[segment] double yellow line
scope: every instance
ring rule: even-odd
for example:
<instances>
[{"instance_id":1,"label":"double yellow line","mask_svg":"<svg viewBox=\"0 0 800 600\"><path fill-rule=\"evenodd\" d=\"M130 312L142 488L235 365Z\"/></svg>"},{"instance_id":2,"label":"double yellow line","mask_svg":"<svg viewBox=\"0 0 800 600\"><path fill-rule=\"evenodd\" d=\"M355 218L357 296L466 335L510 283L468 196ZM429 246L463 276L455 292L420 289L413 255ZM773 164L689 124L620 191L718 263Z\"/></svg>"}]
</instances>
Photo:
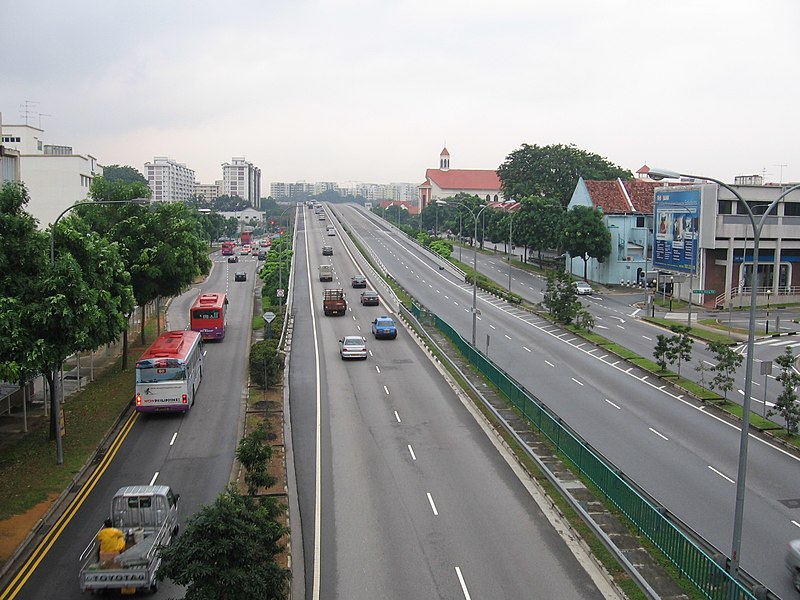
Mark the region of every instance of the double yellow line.
<instances>
[{"instance_id":1,"label":"double yellow line","mask_svg":"<svg viewBox=\"0 0 800 600\"><path fill-rule=\"evenodd\" d=\"M13 600L19 593L71 520L75 515L108 467L137 420L139 415L137 411L132 411L100 463L64 512L38 545L7 587L0 594L0 600Z\"/></svg>"}]
</instances>

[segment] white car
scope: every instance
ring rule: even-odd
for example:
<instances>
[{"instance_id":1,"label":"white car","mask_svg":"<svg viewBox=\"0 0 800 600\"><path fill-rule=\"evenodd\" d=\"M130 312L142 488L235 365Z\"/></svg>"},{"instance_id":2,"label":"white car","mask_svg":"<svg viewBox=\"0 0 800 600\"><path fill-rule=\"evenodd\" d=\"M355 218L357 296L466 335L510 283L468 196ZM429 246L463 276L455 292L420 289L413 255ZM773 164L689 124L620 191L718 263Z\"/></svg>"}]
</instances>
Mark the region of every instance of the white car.
<instances>
[{"instance_id":1,"label":"white car","mask_svg":"<svg viewBox=\"0 0 800 600\"><path fill-rule=\"evenodd\" d=\"M367 349L365 337L355 335L351 335L339 340L340 348L340 355L342 360L353 358L360 358L366 360L367 356Z\"/></svg>"},{"instance_id":2,"label":"white car","mask_svg":"<svg viewBox=\"0 0 800 600\"><path fill-rule=\"evenodd\" d=\"M576 291L577 295L589 295L593 293L593 289L587 282L583 281L575 281L574 284Z\"/></svg>"}]
</instances>

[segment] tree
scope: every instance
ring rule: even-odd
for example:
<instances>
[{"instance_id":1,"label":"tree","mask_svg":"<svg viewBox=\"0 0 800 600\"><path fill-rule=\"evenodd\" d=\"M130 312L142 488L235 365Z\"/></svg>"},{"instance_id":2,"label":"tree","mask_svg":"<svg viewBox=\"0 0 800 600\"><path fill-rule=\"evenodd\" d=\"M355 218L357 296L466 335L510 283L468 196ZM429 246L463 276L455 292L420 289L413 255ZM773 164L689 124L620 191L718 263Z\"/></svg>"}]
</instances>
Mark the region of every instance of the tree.
<instances>
[{"instance_id":1,"label":"tree","mask_svg":"<svg viewBox=\"0 0 800 600\"><path fill-rule=\"evenodd\" d=\"M717 363L712 369L714 376L709 384L712 390L719 389L723 391L725 400L727 401L727 393L733 388L735 371L741 364L743 360L742 355L736 353L728 346L722 342L709 342L707 346L710 351L714 354Z\"/></svg>"},{"instance_id":2,"label":"tree","mask_svg":"<svg viewBox=\"0 0 800 600\"><path fill-rule=\"evenodd\" d=\"M566 325L570 324L581 309L581 305L577 298L577 294L570 275L562 270L555 270L547 273L547 285L543 300L543 304L550 312L556 320Z\"/></svg>"},{"instance_id":3,"label":"tree","mask_svg":"<svg viewBox=\"0 0 800 600\"><path fill-rule=\"evenodd\" d=\"M670 329L677 334L668 340L668 348L666 353L666 357L670 364L677 362L678 367L677 371L679 376L681 371L681 362L691 360L691 351L693 344L693 340L689 335L691 328L687 326L675 325Z\"/></svg>"},{"instance_id":4,"label":"tree","mask_svg":"<svg viewBox=\"0 0 800 600\"><path fill-rule=\"evenodd\" d=\"M269 421L261 421L258 426L247 434L240 441L236 453L237 458L245 469L244 479L247 485L249 496L256 496L259 489L268 488L275 484L276 478L268 472L268 466L273 454L272 448L268 442L272 438L276 437L269 431Z\"/></svg>"},{"instance_id":5,"label":"tree","mask_svg":"<svg viewBox=\"0 0 800 600\"><path fill-rule=\"evenodd\" d=\"M131 280L137 303L143 308L149 302L161 296L174 296L193 283L196 277L209 271L211 265L205 245L196 231L185 206L179 203L159 204L155 210L146 210L119 223L112 230L112 238L119 241L131 274ZM142 318L141 338L144 344L144 318Z\"/></svg>"},{"instance_id":6,"label":"tree","mask_svg":"<svg viewBox=\"0 0 800 600\"><path fill-rule=\"evenodd\" d=\"M285 549L280 541L289 531L277 521L284 509L272 498L255 498L240 495L231 486L210 505L206 506L187 519L184 533L167 546L159 549L162 562L158 575L159 580L169 578L177 584L186 587L185 600L238 600L244 598L261 598L273 600L283 600L289 597L290 570L280 566L275 558Z\"/></svg>"},{"instance_id":7,"label":"tree","mask_svg":"<svg viewBox=\"0 0 800 600\"><path fill-rule=\"evenodd\" d=\"M767 412L767 416L780 415L785 419L787 435L796 433L800 422L800 407L797 402L798 396L796 389L800 384L800 376L795 369L795 360L791 348L787 347L782 355L775 359L776 364L780 367L781 371L776 380L782 385L783 389L776 399L775 406Z\"/></svg>"},{"instance_id":8,"label":"tree","mask_svg":"<svg viewBox=\"0 0 800 600\"><path fill-rule=\"evenodd\" d=\"M575 206L565 214L562 242L564 250L572 257L581 257L584 261L584 281L588 276L588 262L590 258L595 258L600 263L604 262L611 252L611 235L603 220L601 211L587 206Z\"/></svg>"},{"instance_id":9,"label":"tree","mask_svg":"<svg viewBox=\"0 0 800 600\"><path fill-rule=\"evenodd\" d=\"M580 177L587 179L604 180L620 178L632 179L631 172L609 162L606 158L580 149L573 145L553 145L543 146L523 144L519 149L511 152L497 170L505 197L517 200L532 196L540 196L556 199L564 208L568 205Z\"/></svg>"},{"instance_id":10,"label":"tree","mask_svg":"<svg viewBox=\"0 0 800 600\"><path fill-rule=\"evenodd\" d=\"M541 263L543 250L559 247L561 241L561 237L564 227L564 220L565 212L563 208L558 202L551 199L533 196L521 200L521 206L520 213L516 219L514 225L515 239L519 239L525 246L537 250L539 262Z\"/></svg>"},{"instance_id":11,"label":"tree","mask_svg":"<svg viewBox=\"0 0 800 600\"><path fill-rule=\"evenodd\" d=\"M285 364L285 354L277 349L277 340L273 339L266 339L255 343L251 347L249 359L249 369L251 381L256 385L265 389L278 383L283 372Z\"/></svg>"},{"instance_id":12,"label":"tree","mask_svg":"<svg viewBox=\"0 0 800 600\"><path fill-rule=\"evenodd\" d=\"M127 201L139 198L150 198L152 193L146 182L136 180L129 182L124 178L112 179L101 176L93 179L89 192L89 197L93 200L116 201Z\"/></svg>"},{"instance_id":13,"label":"tree","mask_svg":"<svg viewBox=\"0 0 800 600\"><path fill-rule=\"evenodd\" d=\"M103 168L103 179L108 182L120 182L124 184L140 183L147 186L147 179L138 170L130 166L111 165Z\"/></svg>"},{"instance_id":14,"label":"tree","mask_svg":"<svg viewBox=\"0 0 800 600\"><path fill-rule=\"evenodd\" d=\"M669 341L666 335L658 334L656 340L656 344L654 350L653 355L656 360L656 362L662 371L666 371L667 367L667 354L670 348Z\"/></svg>"}]
</instances>

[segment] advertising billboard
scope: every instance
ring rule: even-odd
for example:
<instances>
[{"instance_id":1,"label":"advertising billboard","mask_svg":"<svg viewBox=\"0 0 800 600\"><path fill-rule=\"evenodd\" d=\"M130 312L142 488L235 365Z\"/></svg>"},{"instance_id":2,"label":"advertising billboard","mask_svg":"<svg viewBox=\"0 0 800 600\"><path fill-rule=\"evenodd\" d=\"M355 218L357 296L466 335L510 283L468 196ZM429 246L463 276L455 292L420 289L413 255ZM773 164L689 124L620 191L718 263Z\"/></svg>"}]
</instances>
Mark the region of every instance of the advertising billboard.
<instances>
[{"instance_id":1,"label":"advertising billboard","mask_svg":"<svg viewBox=\"0 0 800 600\"><path fill-rule=\"evenodd\" d=\"M700 188L682 189L672 189L668 188L655 191L654 210L655 236L653 262L654 267L666 270L694 273L696 269L698 252L701 192Z\"/></svg>"}]
</instances>

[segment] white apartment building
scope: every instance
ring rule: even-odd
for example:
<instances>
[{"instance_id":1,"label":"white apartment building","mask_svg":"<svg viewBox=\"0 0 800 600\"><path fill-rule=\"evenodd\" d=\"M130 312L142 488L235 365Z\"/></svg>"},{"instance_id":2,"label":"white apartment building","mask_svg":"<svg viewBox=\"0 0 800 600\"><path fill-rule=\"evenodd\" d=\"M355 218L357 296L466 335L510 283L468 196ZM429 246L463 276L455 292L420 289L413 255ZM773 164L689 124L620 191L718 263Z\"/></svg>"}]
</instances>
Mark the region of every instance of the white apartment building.
<instances>
[{"instance_id":1,"label":"white apartment building","mask_svg":"<svg viewBox=\"0 0 800 600\"><path fill-rule=\"evenodd\" d=\"M258 206L261 195L261 170L250 162L246 161L244 157L234 157L230 163L223 163L223 195L236 196L248 201L253 206Z\"/></svg>"},{"instance_id":2,"label":"white apartment building","mask_svg":"<svg viewBox=\"0 0 800 600\"><path fill-rule=\"evenodd\" d=\"M206 202L211 202L223 195L223 180L217 180L212 184L204 184L196 182L194 186L194 195L197 197L202 199Z\"/></svg>"},{"instance_id":3,"label":"white apartment building","mask_svg":"<svg viewBox=\"0 0 800 600\"><path fill-rule=\"evenodd\" d=\"M40 228L45 228L50 224L67 208L77 202L87 199L92 180L103 173L103 169L92 155L73 154L72 147L61 145L44 145L44 130L33 126L11 124L2 126L2 144L5 154L19 153L16 159L19 165L14 165L3 157L3 180L14 180L11 170L18 170L18 180L24 183L31 198L26 210L38 220Z\"/></svg>"},{"instance_id":4,"label":"white apartment building","mask_svg":"<svg viewBox=\"0 0 800 600\"><path fill-rule=\"evenodd\" d=\"M144 163L145 175L152 193L151 201L172 202L185 202L191 199L195 191L195 172L184 164L179 163L167 157L155 157L153 162Z\"/></svg>"}]
</instances>

